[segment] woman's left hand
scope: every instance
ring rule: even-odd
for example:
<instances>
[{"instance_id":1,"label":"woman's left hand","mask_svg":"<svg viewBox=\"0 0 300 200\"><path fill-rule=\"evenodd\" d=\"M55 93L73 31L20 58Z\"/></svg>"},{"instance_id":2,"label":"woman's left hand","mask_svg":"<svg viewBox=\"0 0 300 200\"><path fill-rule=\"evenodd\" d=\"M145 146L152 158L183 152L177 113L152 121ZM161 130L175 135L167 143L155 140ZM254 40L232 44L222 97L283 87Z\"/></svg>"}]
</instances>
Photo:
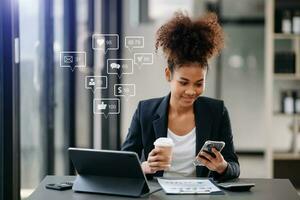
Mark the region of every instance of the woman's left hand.
<instances>
[{"instance_id":1,"label":"woman's left hand","mask_svg":"<svg viewBox=\"0 0 300 200\"><path fill-rule=\"evenodd\" d=\"M207 153L203 151L202 151L198 154L197 158L201 163L202 164L208 168L208 169L212 171L216 171L217 173L222 174L224 173L228 165L228 164L223 157L221 153L214 148L212 148L212 152L215 154L215 158Z\"/></svg>"}]
</instances>

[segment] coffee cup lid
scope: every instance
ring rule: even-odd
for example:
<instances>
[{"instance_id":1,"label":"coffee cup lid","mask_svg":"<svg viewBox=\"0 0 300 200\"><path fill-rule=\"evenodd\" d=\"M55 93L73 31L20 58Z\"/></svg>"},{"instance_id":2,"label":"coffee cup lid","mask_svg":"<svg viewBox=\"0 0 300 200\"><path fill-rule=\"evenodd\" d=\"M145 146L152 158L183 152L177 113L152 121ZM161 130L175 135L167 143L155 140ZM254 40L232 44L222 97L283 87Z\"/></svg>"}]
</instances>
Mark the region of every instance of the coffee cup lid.
<instances>
[{"instance_id":1,"label":"coffee cup lid","mask_svg":"<svg viewBox=\"0 0 300 200\"><path fill-rule=\"evenodd\" d=\"M156 140L154 143L155 146L164 146L173 147L174 145L174 143L172 139L170 138L165 137L161 137L157 139Z\"/></svg>"}]
</instances>

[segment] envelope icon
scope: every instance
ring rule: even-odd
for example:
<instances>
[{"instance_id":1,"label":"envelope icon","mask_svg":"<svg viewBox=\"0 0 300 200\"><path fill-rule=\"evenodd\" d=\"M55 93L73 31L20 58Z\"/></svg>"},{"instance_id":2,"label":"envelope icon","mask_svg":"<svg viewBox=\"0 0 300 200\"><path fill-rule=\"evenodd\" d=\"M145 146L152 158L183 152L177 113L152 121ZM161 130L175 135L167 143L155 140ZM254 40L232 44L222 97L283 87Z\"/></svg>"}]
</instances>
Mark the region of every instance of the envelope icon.
<instances>
[{"instance_id":1,"label":"envelope icon","mask_svg":"<svg viewBox=\"0 0 300 200\"><path fill-rule=\"evenodd\" d=\"M65 64L69 64L73 63L73 56L64 56L64 62Z\"/></svg>"}]
</instances>

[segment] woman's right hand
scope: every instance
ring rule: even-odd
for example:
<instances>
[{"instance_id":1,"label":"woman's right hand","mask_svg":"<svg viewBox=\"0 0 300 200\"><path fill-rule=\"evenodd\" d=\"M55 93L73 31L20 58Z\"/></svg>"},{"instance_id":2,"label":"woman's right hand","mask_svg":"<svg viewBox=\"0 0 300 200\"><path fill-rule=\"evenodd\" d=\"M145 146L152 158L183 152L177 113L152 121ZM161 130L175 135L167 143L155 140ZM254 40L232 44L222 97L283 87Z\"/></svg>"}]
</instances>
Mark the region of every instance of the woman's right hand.
<instances>
[{"instance_id":1,"label":"woman's right hand","mask_svg":"<svg viewBox=\"0 0 300 200\"><path fill-rule=\"evenodd\" d=\"M162 149L155 148L149 153L147 161L144 161L141 166L142 166L142 169L145 174L153 174L159 171L165 170L170 168L171 164L171 157L163 155L163 153Z\"/></svg>"}]
</instances>

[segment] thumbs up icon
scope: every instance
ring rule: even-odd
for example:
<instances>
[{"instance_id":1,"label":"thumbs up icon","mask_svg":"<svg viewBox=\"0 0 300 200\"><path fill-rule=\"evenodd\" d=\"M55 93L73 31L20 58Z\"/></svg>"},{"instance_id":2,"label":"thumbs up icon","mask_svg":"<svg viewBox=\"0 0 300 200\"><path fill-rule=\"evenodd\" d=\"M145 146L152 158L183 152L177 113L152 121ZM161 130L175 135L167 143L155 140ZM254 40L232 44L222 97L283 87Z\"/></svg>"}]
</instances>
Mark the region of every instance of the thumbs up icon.
<instances>
[{"instance_id":1,"label":"thumbs up icon","mask_svg":"<svg viewBox=\"0 0 300 200\"><path fill-rule=\"evenodd\" d=\"M103 100L101 103L102 104L98 104L97 109L100 110L105 110L107 106L107 104L104 104Z\"/></svg>"}]
</instances>

